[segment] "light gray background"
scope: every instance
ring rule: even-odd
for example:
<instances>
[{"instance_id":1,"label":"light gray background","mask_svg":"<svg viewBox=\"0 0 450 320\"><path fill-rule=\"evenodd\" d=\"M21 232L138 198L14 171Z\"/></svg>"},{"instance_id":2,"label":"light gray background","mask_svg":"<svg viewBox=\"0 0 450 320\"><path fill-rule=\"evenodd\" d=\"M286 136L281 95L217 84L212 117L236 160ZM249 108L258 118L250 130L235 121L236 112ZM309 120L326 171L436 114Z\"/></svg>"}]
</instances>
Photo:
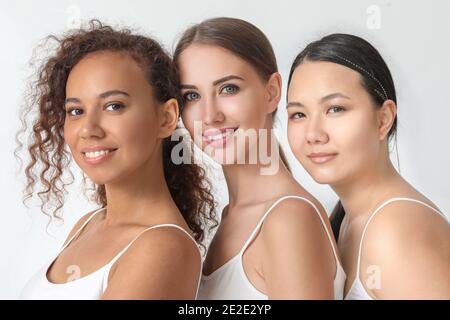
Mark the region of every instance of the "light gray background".
<instances>
[{"instance_id":1,"label":"light gray background","mask_svg":"<svg viewBox=\"0 0 450 320\"><path fill-rule=\"evenodd\" d=\"M449 146L450 92L449 88L450 54L450 1L367 1L363 0L331 1L264 1L260 0L196 1L133 1L129 4L119 1L2 1L0 3L0 75L2 122L0 126L0 191L2 202L0 230L0 299L15 299L30 276L54 255L77 219L95 206L82 197L80 183L76 182L70 192L63 212L65 219L64 224L53 224L46 230L47 219L34 204L28 211L21 202L24 179L22 174L16 172L18 167L12 153L15 147L14 136L19 127L18 114L27 78L32 72L28 64L34 49L46 35L53 33L60 34L76 24L78 15L82 21L97 17L110 24L131 26L160 40L170 51L181 32L189 25L213 16L231 16L245 19L255 24L264 31L273 44L283 78L285 83L293 57L308 43L328 33L345 32L363 36L378 48L390 67L398 90L399 128L398 144L401 172L415 187L431 199L449 216L450 210L450 155ZM277 121L282 145L287 153L296 178L330 210L337 198L328 187L315 184L290 154L285 136L286 115L283 96ZM213 168L211 175L217 177L216 193L222 207L226 203L227 195L221 171Z\"/></svg>"}]
</instances>

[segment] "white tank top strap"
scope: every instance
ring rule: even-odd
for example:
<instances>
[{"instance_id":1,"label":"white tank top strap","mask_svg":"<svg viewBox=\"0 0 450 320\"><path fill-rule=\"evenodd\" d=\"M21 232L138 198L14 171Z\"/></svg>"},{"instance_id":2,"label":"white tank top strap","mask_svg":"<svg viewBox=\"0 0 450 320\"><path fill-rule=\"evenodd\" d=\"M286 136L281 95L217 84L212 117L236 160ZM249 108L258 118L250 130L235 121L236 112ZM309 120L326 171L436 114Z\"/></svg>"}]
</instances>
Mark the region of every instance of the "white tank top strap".
<instances>
[{"instance_id":1,"label":"white tank top strap","mask_svg":"<svg viewBox=\"0 0 450 320\"><path fill-rule=\"evenodd\" d=\"M202 272L202 261L200 248L199 248L195 239L184 229L178 225L174 224L160 224L158 225L152 226L143 230L123 249L110 261L106 267L106 271L104 277L103 286L104 286L103 290L107 290L106 289L108 282L109 275L109 271L114 264L127 250L141 235L150 230L163 227L173 227L180 230L186 234L194 243L200 254L200 270L198 283L197 287L196 296L197 298L198 290L200 285Z\"/></svg>"},{"instance_id":2,"label":"white tank top strap","mask_svg":"<svg viewBox=\"0 0 450 320\"><path fill-rule=\"evenodd\" d=\"M396 197L388 200L381 204L370 216L366 223L362 233L359 245L358 254L356 274L356 279L359 279L360 271L361 255L363 240L368 227L370 223L376 214L383 208L389 204L396 201L408 201L417 203L422 205L430 209L441 216L446 220L447 220L446 216L438 210L426 203L422 202L422 201L411 198L400 197Z\"/></svg>"},{"instance_id":3,"label":"white tank top strap","mask_svg":"<svg viewBox=\"0 0 450 320\"><path fill-rule=\"evenodd\" d=\"M82 225L74 234L60 249L56 256L60 256L59 255L73 240L85 227L92 219L97 213L105 209L106 209L106 207L102 207L97 210L94 211L86 220Z\"/></svg>"},{"instance_id":4,"label":"white tank top strap","mask_svg":"<svg viewBox=\"0 0 450 320\"><path fill-rule=\"evenodd\" d=\"M324 228L330 243L337 263L339 263L338 252L337 254L336 249L333 243L333 239L319 210L313 202L306 198L300 196L292 195L284 196L273 203L263 216L253 231L241 250L240 253L242 255L253 239L259 230L265 219L273 209L277 205L282 201L286 199L297 199L302 200L306 202L312 206L318 215Z\"/></svg>"}]
</instances>

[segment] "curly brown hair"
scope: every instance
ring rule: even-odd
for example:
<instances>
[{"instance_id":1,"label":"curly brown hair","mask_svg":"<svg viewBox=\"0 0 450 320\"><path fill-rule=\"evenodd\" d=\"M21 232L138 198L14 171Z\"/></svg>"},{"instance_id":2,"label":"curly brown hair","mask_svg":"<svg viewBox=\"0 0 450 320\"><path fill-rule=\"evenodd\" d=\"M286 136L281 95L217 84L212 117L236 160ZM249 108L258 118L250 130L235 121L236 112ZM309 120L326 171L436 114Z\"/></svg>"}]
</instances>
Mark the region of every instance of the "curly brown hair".
<instances>
[{"instance_id":1,"label":"curly brown hair","mask_svg":"<svg viewBox=\"0 0 450 320\"><path fill-rule=\"evenodd\" d=\"M27 181L24 193L24 203L32 197L39 181L42 188L36 193L41 201L41 211L51 218L62 218L58 213L64 205L64 197L67 192L65 188L75 180L69 168L71 157L70 152L66 150L63 132L65 117L64 103L68 76L74 66L89 53L100 51L126 52L137 62L144 72L149 83L154 90L156 99L161 103L175 97L182 107L178 73L170 57L158 43L150 38L132 33L130 29L115 30L97 20L91 20L87 28L81 28L66 34L60 38L51 34L46 40L56 41L57 46L56 53L45 60L37 72L37 78L31 86L26 105L21 118L23 127L17 135L18 147L15 155L26 144L30 160L25 169ZM163 140L163 150L162 154L165 176L172 198L192 231L196 240L201 243L204 238L205 226L209 224L209 231L218 225L214 212L216 204L204 169L191 161L191 164L175 164L171 159L172 149L179 141L171 141L169 136ZM94 200L102 206L107 206L105 185L94 185ZM21 140L22 134L27 133L27 120L30 115L34 115L30 138L26 143ZM70 182L63 182L63 176L67 169L71 177ZM53 208L49 214L49 207Z\"/></svg>"}]
</instances>

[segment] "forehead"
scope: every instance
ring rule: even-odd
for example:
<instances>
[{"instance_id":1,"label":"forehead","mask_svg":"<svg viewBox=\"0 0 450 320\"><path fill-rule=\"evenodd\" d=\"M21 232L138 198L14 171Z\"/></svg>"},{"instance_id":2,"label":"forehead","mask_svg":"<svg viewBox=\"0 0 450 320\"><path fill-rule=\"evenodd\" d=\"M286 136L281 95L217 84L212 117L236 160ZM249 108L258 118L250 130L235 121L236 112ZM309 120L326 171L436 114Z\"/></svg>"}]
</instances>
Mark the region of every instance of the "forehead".
<instances>
[{"instance_id":1,"label":"forehead","mask_svg":"<svg viewBox=\"0 0 450 320\"><path fill-rule=\"evenodd\" d=\"M178 62L180 70L180 75L182 83L205 82L211 82L216 80L219 78L232 74L244 76L246 79L253 78L258 76L252 65L237 55L230 51L217 45L203 44L192 44L185 49L180 55Z\"/></svg>"},{"instance_id":2,"label":"forehead","mask_svg":"<svg viewBox=\"0 0 450 320\"><path fill-rule=\"evenodd\" d=\"M363 89L360 74L357 72L345 66L331 62L319 61L315 62L307 61L298 66L293 73L288 94L295 95L303 92L330 91L350 91Z\"/></svg>"},{"instance_id":3,"label":"forehead","mask_svg":"<svg viewBox=\"0 0 450 320\"><path fill-rule=\"evenodd\" d=\"M68 77L66 88L67 93L74 91L79 92L81 91L87 93L93 90L102 90L106 91L112 88L132 91L135 89L142 89L147 83L143 70L141 68L130 55L124 52L119 52L101 51L88 54L79 61L72 69Z\"/></svg>"}]
</instances>

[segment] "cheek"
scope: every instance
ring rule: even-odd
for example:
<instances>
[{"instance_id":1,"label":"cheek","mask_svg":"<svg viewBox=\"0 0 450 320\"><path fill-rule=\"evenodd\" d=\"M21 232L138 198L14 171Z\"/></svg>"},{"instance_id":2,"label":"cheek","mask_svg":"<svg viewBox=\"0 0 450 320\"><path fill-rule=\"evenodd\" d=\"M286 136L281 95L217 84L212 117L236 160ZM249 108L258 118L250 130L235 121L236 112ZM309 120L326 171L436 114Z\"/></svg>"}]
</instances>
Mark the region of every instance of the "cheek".
<instances>
[{"instance_id":1,"label":"cheek","mask_svg":"<svg viewBox=\"0 0 450 320\"><path fill-rule=\"evenodd\" d=\"M268 115L266 111L267 109L267 102L263 99L264 97L263 93L256 91L248 90L235 97L234 99L230 99L229 111L230 117L238 121L241 127L250 128L254 128L256 129L265 127L265 122Z\"/></svg>"},{"instance_id":2,"label":"cheek","mask_svg":"<svg viewBox=\"0 0 450 320\"><path fill-rule=\"evenodd\" d=\"M297 160L302 161L303 155L302 151L306 150L303 147L303 146L305 142L305 135L304 128L301 124L288 122L287 131L287 135L289 144L291 149Z\"/></svg>"},{"instance_id":3,"label":"cheek","mask_svg":"<svg viewBox=\"0 0 450 320\"><path fill-rule=\"evenodd\" d=\"M197 121L202 122L202 114L200 106L192 105L188 106L186 106L182 113L182 120L184 125L188 131L191 136L195 135L194 134L194 126L196 122Z\"/></svg>"},{"instance_id":4,"label":"cheek","mask_svg":"<svg viewBox=\"0 0 450 320\"><path fill-rule=\"evenodd\" d=\"M120 119L115 123L109 123L108 127L108 131L121 146L123 146L128 157L134 157L138 158L142 156L146 157L153 148L157 140L158 128L156 119L154 117L146 116L134 116Z\"/></svg>"},{"instance_id":5,"label":"cheek","mask_svg":"<svg viewBox=\"0 0 450 320\"><path fill-rule=\"evenodd\" d=\"M362 117L356 117L353 119L348 119L347 123L342 123L337 126L333 126L332 131L330 134L334 139L334 143L336 146L338 151L348 159L353 159L349 162L357 165L368 164L370 160L376 158L377 146L378 146L377 131L370 119Z\"/></svg>"},{"instance_id":6,"label":"cheek","mask_svg":"<svg viewBox=\"0 0 450 320\"><path fill-rule=\"evenodd\" d=\"M72 124L68 124L67 121L64 125L63 131L64 139L65 142L73 154L74 149L75 151L77 139L76 138L78 134L77 135L77 130L76 125Z\"/></svg>"}]
</instances>

